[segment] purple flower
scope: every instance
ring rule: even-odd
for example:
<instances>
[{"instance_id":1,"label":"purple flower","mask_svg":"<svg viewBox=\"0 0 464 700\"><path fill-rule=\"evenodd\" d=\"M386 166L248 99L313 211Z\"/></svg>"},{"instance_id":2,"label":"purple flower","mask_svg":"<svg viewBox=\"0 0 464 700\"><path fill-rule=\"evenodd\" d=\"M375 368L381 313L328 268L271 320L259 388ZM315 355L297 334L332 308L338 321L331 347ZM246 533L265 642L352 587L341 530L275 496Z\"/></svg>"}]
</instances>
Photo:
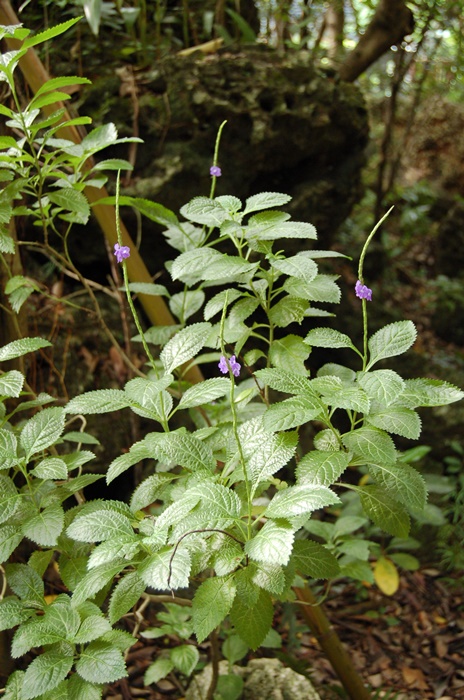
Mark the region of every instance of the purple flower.
<instances>
[{"instance_id":1,"label":"purple flower","mask_svg":"<svg viewBox=\"0 0 464 700\"><path fill-rule=\"evenodd\" d=\"M218 177L222 175L222 173L221 168L215 165L214 165L210 167L210 175L213 176Z\"/></svg>"},{"instance_id":2,"label":"purple flower","mask_svg":"<svg viewBox=\"0 0 464 700\"><path fill-rule=\"evenodd\" d=\"M118 242L114 246L114 254L116 257L118 263L120 263L125 259L130 257L130 247L128 246L120 246Z\"/></svg>"},{"instance_id":3,"label":"purple flower","mask_svg":"<svg viewBox=\"0 0 464 700\"><path fill-rule=\"evenodd\" d=\"M232 355L229 360L225 356L221 356L218 366L220 370L223 374L227 374L229 371L229 367L235 377L238 377L240 373L241 367L240 363L237 362L235 355Z\"/></svg>"},{"instance_id":4,"label":"purple flower","mask_svg":"<svg viewBox=\"0 0 464 700\"><path fill-rule=\"evenodd\" d=\"M373 300L372 299L372 290L358 280L356 283L355 288L355 292L357 297L361 299L365 299L369 301Z\"/></svg>"}]
</instances>

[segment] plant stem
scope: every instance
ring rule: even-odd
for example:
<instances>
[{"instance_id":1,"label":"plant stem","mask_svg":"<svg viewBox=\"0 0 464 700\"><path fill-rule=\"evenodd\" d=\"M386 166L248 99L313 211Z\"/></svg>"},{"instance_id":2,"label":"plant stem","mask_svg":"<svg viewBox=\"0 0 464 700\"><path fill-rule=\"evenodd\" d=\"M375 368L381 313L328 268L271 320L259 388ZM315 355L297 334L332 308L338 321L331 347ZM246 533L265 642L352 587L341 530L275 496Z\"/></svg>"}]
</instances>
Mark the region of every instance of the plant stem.
<instances>
[{"instance_id":1,"label":"plant stem","mask_svg":"<svg viewBox=\"0 0 464 700\"><path fill-rule=\"evenodd\" d=\"M309 587L301 588L294 587L294 591L298 599L306 604L300 608L312 632L316 638L351 700L371 700L371 694L364 684L362 679L357 672L349 655L327 617L322 607L318 605L316 599Z\"/></svg>"}]
</instances>

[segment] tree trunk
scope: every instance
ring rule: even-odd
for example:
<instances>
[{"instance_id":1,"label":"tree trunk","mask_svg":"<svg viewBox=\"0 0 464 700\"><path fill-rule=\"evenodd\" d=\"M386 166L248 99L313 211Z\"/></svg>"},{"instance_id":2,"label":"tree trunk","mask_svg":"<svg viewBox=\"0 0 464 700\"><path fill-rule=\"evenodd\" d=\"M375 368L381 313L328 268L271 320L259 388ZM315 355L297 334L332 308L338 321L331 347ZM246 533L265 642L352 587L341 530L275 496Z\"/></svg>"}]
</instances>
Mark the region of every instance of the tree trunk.
<instances>
[{"instance_id":1,"label":"tree trunk","mask_svg":"<svg viewBox=\"0 0 464 700\"><path fill-rule=\"evenodd\" d=\"M414 19L411 11L406 5L404 0L380 0L373 17L365 32L361 37L355 49L350 53L341 67L339 72L340 80L352 82L384 53L388 48L401 42L405 36L411 33L414 27Z\"/></svg>"}]
</instances>

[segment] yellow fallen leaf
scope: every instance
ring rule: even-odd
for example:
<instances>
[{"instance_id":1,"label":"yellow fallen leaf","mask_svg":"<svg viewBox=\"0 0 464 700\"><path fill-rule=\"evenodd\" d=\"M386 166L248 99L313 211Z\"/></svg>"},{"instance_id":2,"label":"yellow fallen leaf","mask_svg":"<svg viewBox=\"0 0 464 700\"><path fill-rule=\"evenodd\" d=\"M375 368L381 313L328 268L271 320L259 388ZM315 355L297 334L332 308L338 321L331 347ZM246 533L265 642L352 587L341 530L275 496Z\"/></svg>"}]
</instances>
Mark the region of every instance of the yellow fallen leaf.
<instances>
[{"instance_id":1,"label":"yellow fallen leaf","mask_svg":"<svg viewBox=\"0 0 464 700\"><path fill-rule=\"evenodd\" d=\"M394 595L398 589L399 585L399 576L398 571L394 563L389 559L383 556L381 556L377 561L374 567L374 579L379 589L386 595Z\"/></svg>"}]
</instances>

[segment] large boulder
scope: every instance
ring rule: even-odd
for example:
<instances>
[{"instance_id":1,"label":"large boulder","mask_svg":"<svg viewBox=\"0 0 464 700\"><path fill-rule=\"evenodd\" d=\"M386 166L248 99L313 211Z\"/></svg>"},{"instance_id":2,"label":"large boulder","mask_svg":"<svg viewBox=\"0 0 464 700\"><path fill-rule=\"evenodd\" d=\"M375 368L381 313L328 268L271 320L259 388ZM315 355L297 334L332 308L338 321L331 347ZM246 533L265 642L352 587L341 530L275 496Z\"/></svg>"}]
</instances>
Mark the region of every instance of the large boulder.
<instances>
[{"instance_id":1,"label":"large boulder","mask_svg":"<svg viewBox=\"0 0 464 700\"><path fill-rule=\"evenodd\" d=\"M221 123L227 120L220 148L220 163L223 174L218 184L217 194L233 194L241 198L266 190L286 192L294 198L288 208L294 219L309 221L317 227L324 244L328 241L361 195L361 172L368 135L367 111L360 91L353 85L338 82L313 68L307 55L300 52L283 57L264 47L252 47L240 50L225 50L212 55L174 56L158 62L152 70L138 78L138 128L145 145L138 147L135 172L126 191L130 194L149 198L176 210L194 196L208 194L210 187L209 168L212 162L216 134ZM84 98L80 113L96 113L100 119L115 121L122 136L133 134L130 96L111 101L111 94L119 91L118 82L114 79L96 82Z\"/></svg>"},{"instance_id":2,"label":"large boulder","mask_svg":"<svg viewBox=\"0 0 464 700\"><path fill-rule=\"evenodd\" d=\"M225 676L228 672L243 678L243 700L320 700L320 696L307 678L284 666L278 659L264 658L251 660L245 667L234 666L229 670L228 661L221 661L219 665L219 675ZM212 668L210 664L205 667L201 673L195 676L185 694L185 700L201 700L206 697L211 682Z\"/></svg>"}]
</instances>

